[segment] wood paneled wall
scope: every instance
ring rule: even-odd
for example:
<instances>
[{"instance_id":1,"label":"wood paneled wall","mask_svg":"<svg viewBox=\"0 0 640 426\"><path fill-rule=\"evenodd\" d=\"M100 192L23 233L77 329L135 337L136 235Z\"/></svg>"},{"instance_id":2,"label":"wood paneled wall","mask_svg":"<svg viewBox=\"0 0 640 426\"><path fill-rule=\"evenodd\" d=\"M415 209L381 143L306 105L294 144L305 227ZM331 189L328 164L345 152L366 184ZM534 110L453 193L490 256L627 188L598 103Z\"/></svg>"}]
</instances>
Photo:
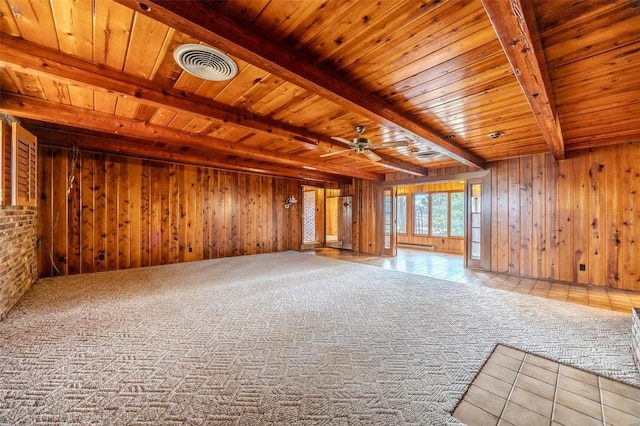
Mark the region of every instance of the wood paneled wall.
<instances>
[{"instance_id":1,"label":"wood paneled wall","mask_svg":"<svg viewBox=\"0 0 640 426\"><path fill-rule=\"evenodd\" d=\"M490 165L492 172L492 270L539 278L545 278L626 289L640 290L640 143L626 143L583 151L570 152L567 159L556 163L550 155L535 155L497 162ZM585 271L580 270L580 264L585 264Z\"/></svg>"},{"instance_id":2,"label":"wood paneled wall","mask_svg":"<svg viewBox=\"0 0 640 426\"><path fill-rule=\"evenodd\" d=\"M302 196L300 182L293 180L100 154L80 151L74 170L71 151L60 148L41 147L39 154L40 191L39 212L39 277L55 274L52 259L61 274L73 274L139 267L204 259L299 249L301 242L301 205L286 210L283 206L288 195ZM73 176L73 185L69 187L68 175Z\"/></svg>"},{"instance_id":3,"label":"wood paneled wall","mask_svg":"<svg viewBox=\"0 0 640 426\"><path fill-rule=\"evenodd\" d=\"M413 203L412 198L415 193L436 192L464 191L464 184L459 181L451 181L447 182L430 183L415 185L405 185L397 187L397 195L407 194L407 234L397 234L397 242L400 244L423 245L432 245L439 251L463 254L464 249L464 238L437 237L433 237L421 235L414 235L412 230L413 222Z\"/></svg>"}]
</instances>

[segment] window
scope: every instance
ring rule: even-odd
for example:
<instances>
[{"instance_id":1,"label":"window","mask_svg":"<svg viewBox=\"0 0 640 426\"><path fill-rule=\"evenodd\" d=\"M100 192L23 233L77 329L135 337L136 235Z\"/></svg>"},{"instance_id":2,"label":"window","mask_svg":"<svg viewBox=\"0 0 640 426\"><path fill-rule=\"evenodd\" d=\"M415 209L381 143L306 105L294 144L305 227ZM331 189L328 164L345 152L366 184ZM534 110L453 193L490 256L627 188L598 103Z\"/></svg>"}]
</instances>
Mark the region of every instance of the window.
<instances>
[{"instance_id":1,"label":"window","mask_svg":"<svg viewBox=\"0 0 640 426\"><path fill-rule=\"evenodd\" d=\"M456 192L447 192L417 193L413 195L413 235L440 237L464 237L464 193L460 191Z\"/></svg>"},{"instance_id":2,"label":"window","mask_svg":"<svg viewBox=\"0 0 640 426\"><path fill-rule=\"evenodd\" d=\"M9 126L3 120L0 124L0 204L7 204L35 207L37 200L37 148L35 136L29 133L15 122Z\"/></svg>"},{"instance_id":3,"label":"window","mask_svg":"<svg viewBox=\"0 0 640 426\"><path fill-rule=\"evenodd\" d=\"M464 192L456 192L450 194L450 229L449 236L454 237L463 237L464 233Z\"/></svg>"},{"instance_id":4,"label":"window","mask_svg":"<svg viewBox=\"0 0 640 426\"><path fill-rule=\"evenodd\" d=\"M431 196L431 204L432 209L431 214L431 236L447 236L448 230L448 193L433 193Z\"/></svg>"},{"instance_id":5,"label":"window","mask_svg":"<svg viewBox=\"0 0 640 426\"><path fill-rule=\"evenodd\" d=\"M413 198L414 216L414 225L413 229L415 235L429 235L429 194L414 194Z\"/></svg>"},{"instance_id":6,"label":"window","mask_svg":"<svg viewBox=\"0 0 640 426\"><path fill-rule=\"evenodd\" d=\"M407 234L407 195L397 195L397 233L403 234Z\"/></svg>"}]
</instances>

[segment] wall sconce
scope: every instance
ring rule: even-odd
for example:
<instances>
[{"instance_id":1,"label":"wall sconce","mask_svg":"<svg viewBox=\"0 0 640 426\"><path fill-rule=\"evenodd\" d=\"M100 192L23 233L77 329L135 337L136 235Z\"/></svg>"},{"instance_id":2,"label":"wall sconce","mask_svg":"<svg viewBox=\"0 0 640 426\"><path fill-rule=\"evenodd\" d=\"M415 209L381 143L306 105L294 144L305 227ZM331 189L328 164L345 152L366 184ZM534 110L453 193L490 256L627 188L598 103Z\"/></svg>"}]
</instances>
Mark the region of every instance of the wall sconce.
<instances>
[{"instance_id":1,"label":"wall sconce","mask_svg":"<svg viewBox=\"0 0 640 426\"><path fill-rule=\"evenodd\" d=\"M297 203L298 201L295 196L289 196L284 206L287 209L291 207Z\"/></svg>"}]
</instances>

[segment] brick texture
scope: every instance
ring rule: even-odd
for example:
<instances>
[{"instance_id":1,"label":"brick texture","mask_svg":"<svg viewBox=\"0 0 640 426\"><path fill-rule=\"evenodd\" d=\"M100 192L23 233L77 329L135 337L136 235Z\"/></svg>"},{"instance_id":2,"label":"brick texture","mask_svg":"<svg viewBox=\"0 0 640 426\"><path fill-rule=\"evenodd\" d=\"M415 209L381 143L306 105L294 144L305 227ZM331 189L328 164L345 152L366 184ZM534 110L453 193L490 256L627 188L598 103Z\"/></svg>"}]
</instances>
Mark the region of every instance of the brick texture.
<instances>
[{"instance_id":1,"label":"brick texture","mask_svg":"<svg viewBox=\"0 0 640 426\"><path fill-rule=\"evenodd\" d=\"M33 208L10 206L0 206L0 321L4 318L11 309L31 286L37 277L37 258L36 253L37 231L37 210Z\"/></svg>"}]
</instances>

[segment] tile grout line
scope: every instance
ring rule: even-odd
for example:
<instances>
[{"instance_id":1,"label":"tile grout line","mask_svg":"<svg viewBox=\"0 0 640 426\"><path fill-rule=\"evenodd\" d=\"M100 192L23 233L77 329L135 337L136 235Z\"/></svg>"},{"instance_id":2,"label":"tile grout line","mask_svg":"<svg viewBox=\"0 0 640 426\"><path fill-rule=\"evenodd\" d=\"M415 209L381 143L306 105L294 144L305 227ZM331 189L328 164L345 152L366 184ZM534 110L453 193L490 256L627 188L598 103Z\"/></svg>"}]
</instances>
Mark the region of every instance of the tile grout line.
<instances>
[{"instance_id":1,"label":"tile grout line","mask_svg":"<svg viewBox=\"0 0 640 426\"><path fill-rule=\"evenodd\" d=\"M605 425L606 423L604 405L604 401L602 392L601 381L601 377L597 374L598 387L600 402L601 413L602 419L602 424Z\"/></svg>"},{"instance_id":2,"label":"tile grout line","mask_svg":"<svg viewBox=\"0 0 640 426\"><path fill-rule=\"evenodd\" d=\"M509 404L511 397L522 369L524 365L527 355L526 353L524 357L521 361L521 364L514 379L509 393L506 399L505 404L500 414L500 416L498 420L497 426L500 426L503 420L503 417Z\"/></svg>"},{"instance_id":3,"label":"tile grout line","mask_svg":"<svg viewBox=\"0 0 640 426\"><path fill-rule=\"evenodd\" d=\"M556 382L554 392L551 415L549 423L551 425L553 424L555 416L556 403L558 390L559 388L560 370L561 366L558 362L557 365Z\"/></svg>"}]
</instances>

